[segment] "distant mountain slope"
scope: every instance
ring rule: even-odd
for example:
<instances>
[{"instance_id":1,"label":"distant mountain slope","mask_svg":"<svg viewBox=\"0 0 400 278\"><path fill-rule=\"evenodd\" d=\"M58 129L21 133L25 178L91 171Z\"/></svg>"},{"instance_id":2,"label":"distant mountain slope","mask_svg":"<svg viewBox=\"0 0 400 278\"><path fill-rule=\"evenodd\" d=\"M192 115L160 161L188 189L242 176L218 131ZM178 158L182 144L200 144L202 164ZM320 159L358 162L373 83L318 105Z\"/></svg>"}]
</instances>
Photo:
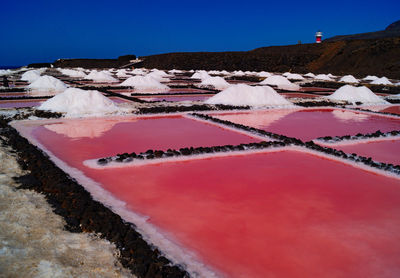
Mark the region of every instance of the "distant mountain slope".
<instances>
[{"instance_id":1,"label":"distant mountain slope","mask_svg":"<svg viewBox=\"0 0 400 278\"><path fill-rule=\"evenodd\" d=\"M208 52L170 53L141 57L145 60L137 66L142 66L148 68L173 69L201 69L210 70L212 69L234 71L232 70L269 71L276 71L280 72L289 71L303 73L309 72L320 73L330 73L339 75L350 74L360 77L370 74L395 78L400 78L400 37L395 38L390 38L370 40L347 40L331 42L324 42L320 44L309 44L282 46L265 47L245 52Z\"/></svg>"},{"instance_id":2,"label":"distant mountain slope","mask_svg":"<svg viewBox=\"0 0 400 278\"><path fill-rule=\"evenodd\" d=\"M350 40L371 39L376 39L394 37L400 37L400 20L389 25L385 30L381 31L372 32L364 33L349 35L341 35L330 38L324 40L324 42L332 42L344 40Z\"/></svg>"}]
</instances>

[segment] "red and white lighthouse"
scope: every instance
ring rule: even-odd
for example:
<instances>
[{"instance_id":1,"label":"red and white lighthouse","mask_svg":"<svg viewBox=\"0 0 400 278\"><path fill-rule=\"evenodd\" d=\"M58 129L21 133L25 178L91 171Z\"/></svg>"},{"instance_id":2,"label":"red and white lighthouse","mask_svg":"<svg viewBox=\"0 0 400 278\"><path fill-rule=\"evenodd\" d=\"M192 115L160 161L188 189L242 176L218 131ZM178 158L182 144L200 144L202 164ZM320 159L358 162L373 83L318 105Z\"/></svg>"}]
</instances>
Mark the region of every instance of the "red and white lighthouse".
<instances>
[{"instance_id":1,"label":"red and white lighthouse","mask_svg":"<svg viewBox=\"0 0 400 278\"><path fill-rule=\"evenodd\" d=\"M316 43L321 43L322 41L322 33L323 32L319 31L317 32L316 33Z\"/></svg>"}]
</instances>

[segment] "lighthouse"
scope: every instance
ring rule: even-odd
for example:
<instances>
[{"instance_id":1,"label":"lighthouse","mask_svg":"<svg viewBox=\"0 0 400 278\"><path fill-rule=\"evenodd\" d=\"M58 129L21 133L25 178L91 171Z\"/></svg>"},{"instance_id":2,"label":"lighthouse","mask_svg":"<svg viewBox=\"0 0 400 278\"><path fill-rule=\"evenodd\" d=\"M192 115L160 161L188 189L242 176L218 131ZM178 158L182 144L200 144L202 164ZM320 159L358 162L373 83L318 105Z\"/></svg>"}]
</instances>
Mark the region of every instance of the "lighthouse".
<instances>
[{"instance_id":1,"label":"lighthouse","mask_svg":"<svg viewBox=\"0 0 400 278\"><path fill-rule=\"evenodd\" d=\"M323 32L319 31L317 32L316 33L316 43L321 43L322 41L322 33Z\"/></svg>"}]
</instances>

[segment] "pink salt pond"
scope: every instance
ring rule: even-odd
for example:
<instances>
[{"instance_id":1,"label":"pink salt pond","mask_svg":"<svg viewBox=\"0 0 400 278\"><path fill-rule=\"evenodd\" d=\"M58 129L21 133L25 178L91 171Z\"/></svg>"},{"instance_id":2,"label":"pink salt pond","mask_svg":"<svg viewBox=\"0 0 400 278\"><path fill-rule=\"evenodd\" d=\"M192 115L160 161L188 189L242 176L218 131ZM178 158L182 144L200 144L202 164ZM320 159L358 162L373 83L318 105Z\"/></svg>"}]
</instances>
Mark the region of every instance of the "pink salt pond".
<instances>
[{"instance_id":1,"label":"pink salt pond","mask_svg":"<svg viewBox=\"0 0 400 278\"><path fill-rule=\"evenodd\" d=\"M38 106L44 102L46 100L40 100L34 99L36 100L0 100L0 108L21 108Z\"/></svg>"},{"instance_id":2,"label":"pink salt pond","mask_svg":"<svg viewBox=\"0 0 400 278\"><path fill-rule=\"evenodd\" d=\"M113 101L113 102L118 104L119 103L124 103L129 102L131 101L118 97L108 97L109 99Z\"/></svg>"},{"instance_id":3,"label":"pink salt pond","mask_svg":"<svg viewBox=\"0 0 400 278\"><path fill-rule=\"evenodd\" d=\"M101 131L88 134L77 131L78 127L65 129L58 126L33 128L33 135L45 148L98 183L115 197L125 202L130 210L148 217L148 221L184 249L194 252L201 261L225 277L326 277L327 272L336 277L381 277L384 273L400 274L400 217L400 199L399 180L365 171L341 162L294 150L288 150L238 156L219 157L181 162L172 162L137 167L113 168L98 170L85 167L82 163L83 159L107 155L120 149L124 151L141 150L156 146L164 149L168 146L187 145L204 144L205 136L187 138L186 133L178 134L181 128L185 129L184 118L167 118L139 119L135 122L115 123ZM94 124L85 120L84 131ZM233 133L218 140L237 138ZM190 123L201 129L201 135L205 132L201 124ZM129 135L133 129L138 137Z\"/></svg>"},{"instance_id":4,"label":"pink salt pond","mask_svg":"<svg viewBox=\"0 0 400 278\"><path fill-rule=\"evenodd\" d=\"M369 113L358 112L341 109L324 108L322 109L304 109L298 110L294 109L278 110L263 110L243 112L213 113L209 113L214 117L272 132L298 138L304 141L326 136L337 136L362 134L371 133L380 130L384 132L400 129L400 119L396 117L391 117L376 115Z\"/></svg>"},{"instance_id":5,"label":"pink salt pond","mask_svg":"<svg viewBox=\"0 0 400 278\"><path fill-rule=\"evenodd\" d=\"M57 156L64 159L76 168L84 160L100 157L117 155L117 153L134 152L138 153L147 151L148 149L159 150L176 149L187 147L230 145L235 145L244 143L258 142L262 140L242 133L231 131L215 125L194 120L177 115L172 116L146 117L130 117L79 119L62 120L39 126L33 130L33 134L41 140L45 145L55 150Z\"/></svg>"},{"instance_id":6,"label":"pink salt pond","mask_svg":"<svg viewBox=\"0 0 400 278\"><path fill-rule=\"evenodd\" d=\"M372 141L362 141L357 143L355 142L348 144L344 144L330 145L328 146L340 150L350 154L353 153L366 157L370 157L374 160L380 162L388 163L396 165L400 165L400 138L396 138L392 140L385 139L380 141L379 139Z\"/></svg>"}]
</instances>

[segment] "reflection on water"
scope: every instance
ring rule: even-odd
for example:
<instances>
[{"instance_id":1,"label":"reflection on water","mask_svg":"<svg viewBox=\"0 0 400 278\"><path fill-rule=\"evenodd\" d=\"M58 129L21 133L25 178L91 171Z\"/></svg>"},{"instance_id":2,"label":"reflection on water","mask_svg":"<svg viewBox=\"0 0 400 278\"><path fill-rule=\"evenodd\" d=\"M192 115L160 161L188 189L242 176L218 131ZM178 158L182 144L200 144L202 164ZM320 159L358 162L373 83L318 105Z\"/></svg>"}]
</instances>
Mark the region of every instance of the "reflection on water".
<instances>
[{"instance_id":1,"label":"reflection on water","mask_svg":"<svg viewBox=\"0 0 400 278\"><path fill-rule=\"evenodd\" d=\"M369 119L369 115L367 114L353 112L349 111L341 110L333 110L332 113L335 118L339 120L344 122L348 122L349 120L357 122L362 122L368 119Z\"/></svg>"},{"instance_id":2,"label":"reflection on water","mask_svg":"<svg viewBox=\"0 0 400 278\"><path fill-rule=\"evenodd\" d=\"M106 132L112 129L115 124L125 122L135 122L138 120L132 117L128 120L119 119L117 120L107 120L103 118L97 118L95 119L88 119L66 120L59 123L44 125L45 128L58 134L63 135L67 137L75 139L84 138L93 138L100 137Z\"/></svg>"}]
</instances>

